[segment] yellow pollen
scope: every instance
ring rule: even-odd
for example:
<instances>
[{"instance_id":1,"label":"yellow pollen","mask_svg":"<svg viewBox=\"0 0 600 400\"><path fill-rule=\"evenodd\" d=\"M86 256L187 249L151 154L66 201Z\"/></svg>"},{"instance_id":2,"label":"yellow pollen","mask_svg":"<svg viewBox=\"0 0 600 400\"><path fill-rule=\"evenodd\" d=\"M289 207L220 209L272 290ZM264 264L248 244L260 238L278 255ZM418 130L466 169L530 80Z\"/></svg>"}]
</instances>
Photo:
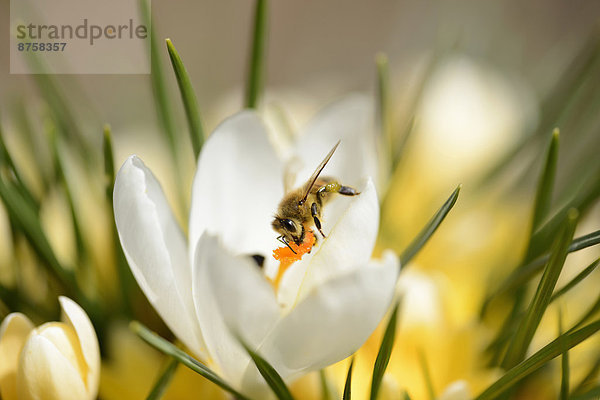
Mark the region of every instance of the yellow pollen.
<instances>
[{"instance_id":1,"label":"yellow pollen","mask_svg":"<svg viewBox=\"0 0 600 400\"><path fill-rule=\"evenodd\" d=\"M316 240L314 235L311 230L307 230L304 241L299 245L292 243L289 244L291 249L287 246L278 248L273 251L273 257L280 262L280 263L277 275L272 282L275 289L277 289L281 279L286 270L295 262L301 259L303 255L310 252Z\"/></svg>"}]
</instances>

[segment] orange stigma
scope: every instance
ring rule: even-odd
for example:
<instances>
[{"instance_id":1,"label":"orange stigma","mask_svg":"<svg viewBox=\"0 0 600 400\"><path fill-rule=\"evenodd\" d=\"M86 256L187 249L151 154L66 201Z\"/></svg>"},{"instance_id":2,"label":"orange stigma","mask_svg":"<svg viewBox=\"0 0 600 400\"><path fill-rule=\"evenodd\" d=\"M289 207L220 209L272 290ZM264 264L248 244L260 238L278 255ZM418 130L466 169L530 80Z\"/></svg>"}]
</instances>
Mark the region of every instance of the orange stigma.
<instances>
[{"instance_id":1,"label":"orange stigma","mask_svg":"<svg viewBox=\"0 0 600 400\"><path fill-rule=\"evenodd\" d=\"M277 288L282 277L286 270L295 262L301 259L303 255L310 252L316 240L314 235L311 230L307 230L304 241L298 245L294 243L289 243L289 247L280 247L274 250L273 251L273 257L280 262L279 269L276 277L273 281L274 288Z\"/></svg>"}]
</instances>

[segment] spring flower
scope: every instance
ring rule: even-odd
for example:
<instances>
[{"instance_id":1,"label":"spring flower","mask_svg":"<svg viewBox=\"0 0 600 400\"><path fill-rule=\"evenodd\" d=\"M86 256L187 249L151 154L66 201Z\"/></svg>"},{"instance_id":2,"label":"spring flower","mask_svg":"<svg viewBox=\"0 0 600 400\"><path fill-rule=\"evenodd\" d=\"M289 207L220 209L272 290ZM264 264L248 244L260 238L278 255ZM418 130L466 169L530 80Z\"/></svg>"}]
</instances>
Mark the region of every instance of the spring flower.
<instances>
[{"instance_id":1,"label":"spring flower","mask_svg":"<svg viewBox=\"0 0 600 400\"><path fill-rule=\"evenodd\" d=\"M188 243L175 221L161 188L149 169L135 155L126 160L117 177L114 198L116 224L123 247L133 273L149 300L173 332L195 353L217 370L233 385L250 394L264 393L265 385L239 341L239 338L269 361L288 382L309 371L322 368L349 356L367 339L383 316L391 301L398 271L397 258L387 252L381 261L370 260L378 228L379 209L376 191L370 178L342 181L356 186L361 195L349 198L337 199L324 209L323 224L327 237L285 272L278 286L274 288L267 277L273 278L277 271L277 262L269 256L278 244L269 224L283 194L284 164L271 145L262 122L253 112L244 111L223 122L207 140L200 155L193 185ZM326 174L338 177L336 169L351 164L353 155L362 152L359 136L342 142ZM335 142L325 131L320 139L314 132L314 151L322 158ZM265 267L261 270L252 258L253 254L265 257ZM295 153L302 160L302 152Z\"/></svg>"},{"instance_id":2,"label":"spring flower","mask_svg":"<svg viewBox=\"0 0 600 400\"><path fill-rule=\"evenodd\" d=\"M0 392L2 399L9 400L25 400L32 399L41 400L96 399L98 390L100 367L100 356L97 338L93 327L84 310L69 298L59 297L62 310L62 322L48 322L36 328L26 316L20 313L13 313L7 316L0 327Z\"/></svg>"}]
</instances>

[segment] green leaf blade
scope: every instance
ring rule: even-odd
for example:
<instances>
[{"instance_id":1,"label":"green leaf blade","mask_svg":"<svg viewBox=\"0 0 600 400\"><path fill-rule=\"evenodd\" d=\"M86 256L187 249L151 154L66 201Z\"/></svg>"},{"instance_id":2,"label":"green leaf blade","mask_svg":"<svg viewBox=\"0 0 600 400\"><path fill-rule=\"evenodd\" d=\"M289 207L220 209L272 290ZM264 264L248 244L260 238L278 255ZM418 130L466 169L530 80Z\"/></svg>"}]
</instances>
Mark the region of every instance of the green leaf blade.
<instances>
[{"instance_id":1,"label":"green leaf blade","mask_svg":"<svg viewBox=\"0 0 600 400\"><path fill-rule=\"evenodd\" d=\"M400 254L400 261L402 266L406 266L409 262L421 249L435 232L440 225L454 206L458 198L462 185L459 185L432 218L404 251Z\"/></svg>"},{"instance_id":2,"label":"green leaf blade","mask_svg":"<svg viewBox=\"0 0 600 400\"><path fill-rule=\"evenodd\" d=\"M546 217L550 210L552 198L552 194L557 167L559 140L559 130L556 128L553 132L547 152L545 162L538 184L534 205L531 231L532 235L538 228L542 220Z\"/></svg>"},{"instance_id":3,"label":"green leaf blade","mask_svg":"<svg viewBox=\"0 0 600 400\"><path fill-rule=\"evenodd\" d=\"M550 253L546 253L527 263L521 265L514 270L501 284L493 293L489 295L483 303L480 315L484 315L488 306L492 299L515 289L524 284L534 277L541 271L550 258ZM595 245L600 244L600 230L599 230L574 239L571 243L568 249L569 254Z\"/></svg>"},{"instance_id":4,"label":"green leaf blade","mask_svg":"<svg viewBox=\"0 0 600 400\"><path fill-rule=\"evenodd\" d=\"M550 302L553 302L559 298L573 288L595 270L600 263L600 257L583 270L576 276L561 288L552 295Z\"/></svg>"},{"instance_id":5,"label":"green leaf blade","mask_svg":"<svg viewBox=\"0 0 600 400\"><path fill-rule=\"evenodd\" d=\"M396 303L389 319L376 359L374 366L371 385L370 398L372 400L376 400L379 392L385 371L389 363L396 335L397 317L399 307L399 303Z\"/></svg>"},{"instance_id":6,"label":"green leaf blade","mask_svg":"<svg viewBox=\"0 0 600 400\"><path fill-rule=\"evenodd\" d=\"M182 364L233 395L237 398L243 400L250 400L249 398L237 391L212 370L177 347L159 336L137 321L132 321L129 328L144 341L158 350L172 357Z\"/></svg>"},{"instance_id":7,"label":"green leaf blade","mask_svg":"<svg viewBox=\"0 0 600 400\"><path fill-rule=\"evenodd\" d=\"M245 343L241 341L243 346L252 359L259 372L279 400L293 400L293 397L290 392L283 379L271 365L263 358L258 354L249 348Z\"/></svg>"},{"instance_id":8,"label":"green leaf blade","mask_svg":"<svg viewBox=\"0 0 600 400\"><path fill-rule=\"evenodd\" d=\"M523 360L523 359L545 311L550 302L551 296L565 261L568 251L569 244L571 243L577 222L578 213L575 209L570 211L566 223L562 233L555 241L553 245L552 253L534 296L528 308L525 316L521 321L513 338L510 343L502 364L505 369L511 368Z\"/></svg>"},{"instance_id":9,"label":"green leaf blade","mask_svg":"<svg viewBox=\"0 0 600 400\"><path fill-rule=\"evenodd\" d=\"M559 400L568 400L569 396L569 387L570 385L569 380L570 376L569 359L569 351L565 350L562 354L561 359L561 378L560 395ZM561 310L559 309L558 319L559 331L559 337L562 341L562 346L567 347L565 342L564 344L563 327L563 319Z\"/></svg>"},{"instance_id":10,"label":"green leaf blade","mask_svg":"<svg viewBox=\"0 0 600 400\"><path fill-rule=\"evenodd\" d=\"M578 330L567 332L547 345L530 357L508 370L505 374L476 397L475 400L491 400L499 398L499 396L512 388L520 381L546 364L546 363L582 342L600 330L600 320L598 320Z\"/></svg>"},{"instance_id":11,"label":"green leaf blade","mask_svg":"<svg viewBox=\"0 0 600 400\"><path fill-rule=\"evenodd\" d=\"M165 76L159 55L160 54L155 25L152 20L149 0L140 0L139 2L142 20L150 27L150 53L151 71L150 78L154 96L153 97L157 113L158 121L162 131L165 135L170 148L171 153L174 161L178 159L177 135L171 109L169 105L170 101L165 83Z\"/></svg>"},{"instance_id":12,"label":"green leaf blade","mask_svg":"<svg viewBox=\"0 0 600 400\"><path fill-rule=\"evenodd\" d=\"M50 267L49 270L66 288L71 288L76 287L76 281L72 272L61 265L52 248L40 224L39 217L36 212L13 185L5 181L0 175L0 196L6 208L9 215L26 236L38 256Z\"/></svg>"},{"instance_id":13,"label":"green leaf blade","mask_svg":"<svg viewBox=\"0 0 600 400\"><path fill-rule=\"evenodd\" d=\"M247 108L257 108L260 95L264 84L265 74L265 59L267 35L267 20L268 4L267 0L257 0L256 3L254 18L253 37L252 47L248 72L245 104Z\"/></svg>"},{"instance_id":14,"label":"green leaf blade","mask_svg":"<svg viewBox=\"0 0 600 400\"><path fill-rule=\"evenodd\" d=\"M418 352L419 364L421 368L428 395L430 400L434 400L436 397L434 387L432 380L430 371L424 350L421 347Z\"/></svg>"},{"instance_id":15,"label":"green leaf blade","mask_svg":"<svg viewBox=\"0 0 600 400\"><path fill-rule=\"evenodd\" d=\"M175 359L171 359L164 370L159 376L154 385L146 400L157 400L162 398L170 383L180 363Z\"/></svg>"},{"instance_id":16,"label":"green leaf blade","mask_svg":"<svg viewBox=\"0 0 600 400\"><path fill-rule=\"evenodd\" d=\"M378 122L382 143L385 143L385 149L389 150L386 156L386 161L392 173L395 165L396 145L393 135L392 123L390 105L390 88L389 65L388 56L384 53L378 53L376 56L377 88Z\"/></svg>"},{"instance_id":17,"label":"green leaf blade","mask_svg":"<svg viewBox=\"0 0 600 400\"><path fill-rule=\"evenodd\" d=\"M190 135L195 159L197 160L205 137L200 116L199 109L195 93L192 86L188 73L178 53L170 39L166 39L167 50L176 76L189 127Z\"/></svg>"},{"instance_id":18,"label":"green leaf blade","mask_svg":"<svg viewBox=\"0 0 600 400\"><path fill-rule=\"evenodd\" d=\"M354 362L354 358L353 356L348 369L348 370L344 386L344 390L342 400L351 400L351 394L352 374Z\"/></svg>"}]
</instances>

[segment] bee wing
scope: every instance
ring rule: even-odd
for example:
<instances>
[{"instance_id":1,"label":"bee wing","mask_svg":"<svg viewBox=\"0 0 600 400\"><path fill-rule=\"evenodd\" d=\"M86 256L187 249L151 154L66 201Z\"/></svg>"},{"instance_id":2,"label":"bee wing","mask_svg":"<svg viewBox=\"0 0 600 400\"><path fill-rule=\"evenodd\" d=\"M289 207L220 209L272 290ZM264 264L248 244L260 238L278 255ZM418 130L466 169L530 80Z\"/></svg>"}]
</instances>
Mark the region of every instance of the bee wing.
<instances>
[{"instance_id":1,"label":"bee wing","mask_svg":"<svg viewBox=\"0 0 600 400\"><path fill-rule=\"evenodd\" d=\"M334 153L340 143L339 139L338 141L323 160L316 169L312 175L307 182L305 191L302 198L301 203L305 202L311 190L319 176L322 171Z\"/></svg>"}]
</instances>

